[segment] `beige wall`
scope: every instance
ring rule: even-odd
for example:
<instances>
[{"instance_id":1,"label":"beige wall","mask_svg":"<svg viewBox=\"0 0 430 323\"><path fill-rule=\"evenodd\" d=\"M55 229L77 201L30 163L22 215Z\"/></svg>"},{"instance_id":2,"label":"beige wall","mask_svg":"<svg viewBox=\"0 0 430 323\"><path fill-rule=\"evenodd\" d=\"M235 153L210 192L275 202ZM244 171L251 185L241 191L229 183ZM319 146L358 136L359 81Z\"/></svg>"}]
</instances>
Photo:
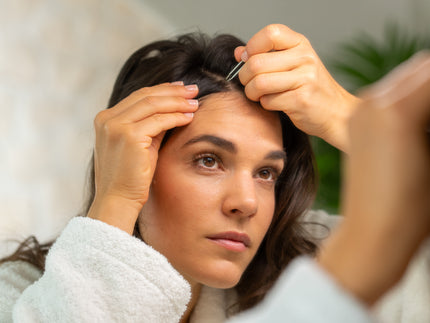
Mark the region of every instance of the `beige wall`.
<instances>
[{"instance_id":1,"label":"beige wall","mask_svg":"<svg viewBox=\"0 0 430 323\"><path fill-rule=\"evenodd\" d=\"M82 204L84 182L87 165L91 154L93 137L92 122L94 115L105 106L114 80L123 62L133 51L146 42L166 35L172 28L144 6L139 0L70 0L52 1L30 0L0 1L0 239L14 237L19 239L33 233L44 240L57 233L69 218L79 212Z\"/></svg>"},{"instance_id":2,"label":"beige wall","mask_svg":"<svg viewBox=\"0 0 430 323\"><path fill-rule=\"evenodd\" d=\"M365 31L379 37L387 20L396 20L409 30L427 32L430 19L430 0L424 0L215 0L180 0L142 0L161 12L181 30L186 31L195 29L197 26L207 33L224 32L232 33L239 36L245 41L261 28L270 23L281 23L287 25L308 37L318 53L324 57L337 54L336 44L354 35L359 31Z\"/></svg>"}]
</instances>

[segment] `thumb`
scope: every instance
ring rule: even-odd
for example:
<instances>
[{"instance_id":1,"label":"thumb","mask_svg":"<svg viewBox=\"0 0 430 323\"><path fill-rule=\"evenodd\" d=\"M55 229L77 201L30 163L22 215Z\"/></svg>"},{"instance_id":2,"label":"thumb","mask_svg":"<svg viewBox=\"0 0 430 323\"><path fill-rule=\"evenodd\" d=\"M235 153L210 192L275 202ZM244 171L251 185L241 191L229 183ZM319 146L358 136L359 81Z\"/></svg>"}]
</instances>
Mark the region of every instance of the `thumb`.
<instances>
[{"instance_id":1,"label":"thumb","mask_svg":"<svg viewBox=\"0 0 430 323\"><path fill-rule=\"evenodd\" d=\"M240 46L236 48L234 52L234 56L237 62L241 61L242 59L241 57L243 53L244 53L246 49L245 46Z\"/></svg>"},{"instance_id":2,"label":"thumb","mask_svg":"<svg viewBox=\"0 0 430 323\"><path fill-rule=\"evenodd\" d=\"M152 138L152 143L155 150L156 148L157 152L160 148L166 133L166 131L164 131L162 132L156 136Z\"/></svg>"}]
</instances>

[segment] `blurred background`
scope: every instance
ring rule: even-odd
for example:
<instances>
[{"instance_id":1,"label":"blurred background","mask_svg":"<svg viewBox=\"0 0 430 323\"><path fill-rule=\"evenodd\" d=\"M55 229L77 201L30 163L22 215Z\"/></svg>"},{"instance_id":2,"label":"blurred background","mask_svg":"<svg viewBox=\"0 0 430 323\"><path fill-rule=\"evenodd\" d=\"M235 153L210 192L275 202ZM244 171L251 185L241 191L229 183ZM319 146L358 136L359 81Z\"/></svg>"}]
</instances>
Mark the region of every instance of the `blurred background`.
<instances>
[{"instance_id":1,"label":"blurred background","mask_svg":"<svg viewBox=\"0 0 430 323\"><path fill-rule=\"evenodd\" d=\"M11 239L21 240L33 233L43 242L56 236L69 219L81 211L85 189L85 181L94 138L92 124L95 114L105 107L115 78L123 62L133 51L149 41L198 30L210 33L232 33L246 41L261 28L270 23L283 23L308 37L317 52L337 80L351 92L378 79L395 66L422 48L429 48L430 0L289 0L267 0L263 1L243 0L192 1L161 0L10 0L0 2L0 240ZM340 156L339 151L314 138L313 142L317 155L321 184L315 207L323 208L333 213L338 213L340 171ZM0 253L7 252L5 244L1 244Z\"/></svg>"}]
</instances>

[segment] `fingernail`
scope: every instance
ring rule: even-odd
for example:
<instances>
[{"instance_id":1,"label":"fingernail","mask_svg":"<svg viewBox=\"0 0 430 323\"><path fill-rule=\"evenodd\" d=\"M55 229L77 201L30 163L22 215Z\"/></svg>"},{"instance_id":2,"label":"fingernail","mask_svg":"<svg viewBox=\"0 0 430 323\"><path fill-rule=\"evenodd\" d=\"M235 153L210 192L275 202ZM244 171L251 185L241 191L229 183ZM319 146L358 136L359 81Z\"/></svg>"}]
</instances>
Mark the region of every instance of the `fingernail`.
<instances>
[{"instance_id":1,"label":"fingernail","mask_svg":"<svg viewBox=\"0 0 430 323\"><path fill-rule=\"evenodd\" d=\"M194 84L190 85L186 85L185 87L187 91L196 92L194 91L198 90L198 86Z\"/></svg>"},{"instance_id":2,"label":"fingernail","mask_svg":"<svg viewBox=\"0 0 430 323\"><path fill-rule=\"evenodd\" d=\"M190 105L194 106L198 106L199 104L198 100L192 99L188 99L190 100L187 100Z\"/></svg>"},{"instance_id":3,"label":"fingernail","mask_svg":"<svg viewBox=\"0 0 430 323\"><path fill-rule=\"evenodd\" d=\"M241 58L241 60L245 62L248 60L248 54L246 50L242 53Z\"/></svg>"},{"instance_id":4,"label":"fingernail","mask_svg":"<svg viewBox=\"0 0 430 323\"><path fill-rule=\"evenodd\" d=\"M174 81L176 82L172 82L171 85L184 85L183 81Z\"/></svg>"},{"instance_id":5,"label":"fingernail","mask_svg":"<svg viewBox=\"0 0 430 323\"><path fill-rule=\"evenodd\" d=\"M190 118L192 118L194 115L194 113L184 113L184 115Z\"/></svg>"}]
</instances>

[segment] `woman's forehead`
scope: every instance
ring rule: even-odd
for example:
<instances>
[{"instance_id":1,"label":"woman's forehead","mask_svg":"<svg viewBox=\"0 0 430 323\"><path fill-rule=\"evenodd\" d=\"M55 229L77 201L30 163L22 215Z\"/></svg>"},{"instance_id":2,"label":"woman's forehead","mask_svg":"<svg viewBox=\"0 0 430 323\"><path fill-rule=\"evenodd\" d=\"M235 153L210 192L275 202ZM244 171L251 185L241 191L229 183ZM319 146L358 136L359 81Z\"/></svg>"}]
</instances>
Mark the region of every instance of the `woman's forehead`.
<instances>
[{"instance_id":1,"label":"woman's forehead","mask_svg":"<svg viewBox=\"0 0 430 323\"><path fill-rule=\"evenodd\" d=\"M224 92L207 95L203 98L200 103L199 109L195 112L193 121L188 125L180 129L177 133L184 139L194 136L208 134L213 134L233 140L242 141L245 139L263 142L263 141L273 146L278 146L282 147L282 131L280 119L278 113L265 110L258 104L249 100L241 92Z\"/></svg>"},{"instance_id":2,"label":"woman's forehead","mask_svg":"<svg viewBox=\"0 0 430 323\"><path fill-rule=\"evenodd\" d=\"M247 99L244 93L236 91L228 91L224 92L219 92L210 94L200 98L199 101L199 108L198 113L201 109L203 111L207 109L213 110L216 109L231 109L240 106L244 108L262 109L260 105Z\"/></svg>"},{"instance_id":3,"label":"woman's forehead","mask_svg":"<svg viewBox=\"0 0 430 323\"><path fill-rule=\"evenodd\" d=\"M213 116L218 114L229 113L234 113L238 115L258 115L261 119L275 120L279 119L276 112L264 110L259 103L251 101L241 92L235 91L229 91L227 92L221 92L210 94L199 99L199 109L195 113L196 115L209 113Z\"/></svg>"}]
</instances>

